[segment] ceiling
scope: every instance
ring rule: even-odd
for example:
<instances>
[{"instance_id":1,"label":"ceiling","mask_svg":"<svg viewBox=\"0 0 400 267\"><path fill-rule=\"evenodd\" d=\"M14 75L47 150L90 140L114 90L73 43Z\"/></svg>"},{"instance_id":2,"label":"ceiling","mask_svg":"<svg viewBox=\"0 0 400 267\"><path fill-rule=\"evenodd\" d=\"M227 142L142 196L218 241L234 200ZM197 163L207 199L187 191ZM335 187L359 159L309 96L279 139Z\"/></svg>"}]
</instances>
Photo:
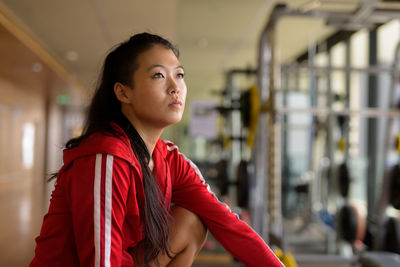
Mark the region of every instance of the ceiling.
<instances>
[{"instance_id":1,"label":"ceiling","mask_svg":"<svg viewBox=\"0 0 400 267\"><path fill-rule=\"evenodd\" d=\"M224 88L224 73L233 68L256 67L258 42L261 32L276 1L270 0L124 0L115 1L107 0L71 0L65 1L43 0L0 0L0 4L13 13L31 34L74 76L90 91L93 89L103 60L107 52L116 44L125 40L134 33L148 31L164 36L177 45L181 52L181 61L186 71L186 80L189 91L189 99L203 99L212 97L211 90ZM333 29L326 26L322 20L298 18L296 19L283 19L278 28L279 53L281 61L288 61L305 51L310 43L320 40L332 33ZM309 0L287 0L288 5L295 7L304 6ZM345 1L337 0L345 7L351 0Z\"/></svg>"}]
</instances>

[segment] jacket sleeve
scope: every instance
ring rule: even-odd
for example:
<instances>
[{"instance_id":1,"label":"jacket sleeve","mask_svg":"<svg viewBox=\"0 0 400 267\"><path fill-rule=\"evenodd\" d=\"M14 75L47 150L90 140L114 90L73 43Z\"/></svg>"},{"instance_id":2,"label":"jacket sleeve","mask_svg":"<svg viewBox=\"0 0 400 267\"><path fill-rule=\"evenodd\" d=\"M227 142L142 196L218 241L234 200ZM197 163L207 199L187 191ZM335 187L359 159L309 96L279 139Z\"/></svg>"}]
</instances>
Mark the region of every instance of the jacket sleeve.
<instances>
[{"instance_id":1,"label":"jacket sleeve","mask_svg":"<svg viewBox=\"0 0 400 267\"><path fill-rule=\"evenodd\" d=\"M172 172L173 178L173 183L172 202L193 212L199 216L213 235L223 246L228 251L235 257L247 266L253 267L268 266L273 267L284 266L257 233L245 223L239 219L237 215L231 212L227 205L219 201L205 181L196 165L194 164L183 155L178 153L176 148L174 157L175 159L169 162L175 162Z\"/></svg>"},{"instance_id":2,"label":"jacket sleeve","mask_svg":"<svg viewBox=\"0 0 400 267\"><path fill-rule=\"evenodd\" d=\"M69 177L67 197L69 198L70 208L72 215L73 232L80 263L81 266L121 266L122 255L123 251L123 226L126 209L126 203L130 186L129 164L125 161L112 155L106 154L99 154L91 156L76 160L71 168L74 169Z\"/></svg>"}]
</instances>

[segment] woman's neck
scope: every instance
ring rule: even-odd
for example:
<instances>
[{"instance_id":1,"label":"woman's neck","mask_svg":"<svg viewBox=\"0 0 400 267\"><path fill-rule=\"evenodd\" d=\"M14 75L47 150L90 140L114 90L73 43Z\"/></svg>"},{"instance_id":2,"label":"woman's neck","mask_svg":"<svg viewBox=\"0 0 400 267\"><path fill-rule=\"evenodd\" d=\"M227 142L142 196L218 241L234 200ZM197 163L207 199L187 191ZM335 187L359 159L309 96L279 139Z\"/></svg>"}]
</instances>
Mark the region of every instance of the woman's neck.
<instances>
[{"instance_id":1,"label":"woman's neck","mask_svg":"<svg viewBox=\"0 0 400 267\"><path fill-rule=\"evenodd\" d=\"M152 155L158 140L163 132L163 128L155 127L151 125L144 123L140 120L138 119L134 116L127 116L127 114L125 114L126 117L134 127L140 136L143 140L146 146L151 157L152 157ZM124 111L123 109L123 113L125 113Z\"/></svg>"},{"instance_id":2,"label":"woman's neck","mask_svg":"<svg viewBox=\"0 0 400 267\"><path fill-rule=\"evenodd\" d=\"M153 152L158 140L162 133L162 130L150 129L145 129L141 127L137 127L135 124L134 126L143 140L151 156L153 155Z\"/></svg>"},{"instance_id":3,"label":"woman's neck","mask_svg":"<svg viewBox=\"0 0 400 267\"><path fill-rule=\"evenodd\" d=\"M134 125L139 134L143 140L149 152L150 156L150 160L148 164L148 166L151 172L153 171L154 167L154 163L152 155L158 140L162 132L162 130L157 131L156 129L152 129L140 127L138 127Z\"/></svg>"}]
</instances>

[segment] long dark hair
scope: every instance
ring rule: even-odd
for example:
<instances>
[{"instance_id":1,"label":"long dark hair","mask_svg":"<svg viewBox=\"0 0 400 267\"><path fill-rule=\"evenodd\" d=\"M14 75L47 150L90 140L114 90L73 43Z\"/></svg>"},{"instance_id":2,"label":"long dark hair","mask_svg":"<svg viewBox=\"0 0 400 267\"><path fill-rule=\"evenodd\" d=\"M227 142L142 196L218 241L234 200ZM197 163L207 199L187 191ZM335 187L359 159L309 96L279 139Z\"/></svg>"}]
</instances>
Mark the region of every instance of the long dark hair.
<instances>
[{"instance_id":1,"label":"long dark hair","mask_svg":"<svg viewBox=\"0 0 400 267\"><path fill-rule=\"evenodd\" d=\"M113 88L115 83L118 82L129 86L134 89L133 73L139 68L137 59L140 54L150 49L155 45L161 45L168 49L172 50L177 58L179 54L178 50L170 42L159 36L147 33L141 33L133 36L127 41L122 43L110 52L106 58L103 66L102 75L90 105L87 119L82 135L67 142L66 146L67 150L76 147L86 138L94 132L102 132L108 134L119 135L110 123L113 122L118 124L122 128L129 138L133 150L140 164L142 170L145 198L144 219L146 236L142 242L144 257L143 261L145 266L149 266L150 262L155 261L158 267L157 257L160 253L169 255L168 246L168 234L169 230L168 219L168 210L164 203L164 199L156 181L153 176L148 166L150 159L150 154L143 140L134 127L121 112L121 103L116 97Z\"/></svg>"}]
</instances>

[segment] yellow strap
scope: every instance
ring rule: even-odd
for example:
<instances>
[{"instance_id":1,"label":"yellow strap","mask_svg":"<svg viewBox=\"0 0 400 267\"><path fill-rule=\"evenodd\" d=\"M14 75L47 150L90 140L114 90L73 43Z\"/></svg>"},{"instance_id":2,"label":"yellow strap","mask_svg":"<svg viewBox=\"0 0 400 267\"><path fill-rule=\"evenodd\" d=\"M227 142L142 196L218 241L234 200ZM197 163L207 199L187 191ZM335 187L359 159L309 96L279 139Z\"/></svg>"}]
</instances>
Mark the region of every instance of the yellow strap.
<instances>
[{"instance_id":1,"label":"yellow strap","mask_svg":"<svg viewBox=\"0 0 400 267\"><path fill-rule=\"evenodd\" d=\"M250 119L249 130L248 134L247 141L248 146L252 148L254 144L255 133L256 133L260 108L260 102L258 90L257 86L252 86L250 89Z\"/></svg>"},{"instance_id":2,"label":"yellow strap","mask_svg":"<svg viewBox=\"0 0 400 267\"><path fill-rule=\"evenodd\" d=\"M275 255L281 260L282 260L283 255L283 251L281 249L278 249L274 250Z\"/></svg>"},{"instance_id":3,"label":"yellow strap","mask_svg":"<svg viewBox=\"0 0 400 267\"><path fill-rule=\"evenodd\" d=\"M279 258L284 265L286 267L298 267L298 266L292 254L288 252L289 253L282 253L284 252L280 249L275 249L274 251L275 255Z\"/></svg>"},{"instance_id":4,"label":"yellow strap","mask_svg":"<svg viewBox=\"0 0 400 267\"><path fill-rule=\"evenodd\" d=\"M292 254L290 253L285 253L282 258L282 263L283 263L285 267L298 267L298 266Z\"/></svg>"},{"instance_id":5,"label":"yellow strap","mask_svg":"<svg viewBox=\"0 0 400 267\"><path fill-rule=\"evenodd\" d=\"M397 150L400 154L400 132L397 137Z\"/></svg>"},{"instance_id":6,"label":"yellow strap","mask_svg":"<svg viewBox=\"0 0 400 267\"><path fill-rule=\"evenodd\" d=\"M228 137L224 137L223 140L223 149L226 150L230 148L232 143L230 138Z\"/></svg>"},{"instance_id":7,"label":"yellow strap","mask_svg":"<svg viewBox=\"0 0 400 267\"><path fill-rule=\"evenodd\" d=\"M343 152L346 150L346 141L344 137L343 136L339 139L338 144L338 149Z\"/></svg>"}]
</instances>

